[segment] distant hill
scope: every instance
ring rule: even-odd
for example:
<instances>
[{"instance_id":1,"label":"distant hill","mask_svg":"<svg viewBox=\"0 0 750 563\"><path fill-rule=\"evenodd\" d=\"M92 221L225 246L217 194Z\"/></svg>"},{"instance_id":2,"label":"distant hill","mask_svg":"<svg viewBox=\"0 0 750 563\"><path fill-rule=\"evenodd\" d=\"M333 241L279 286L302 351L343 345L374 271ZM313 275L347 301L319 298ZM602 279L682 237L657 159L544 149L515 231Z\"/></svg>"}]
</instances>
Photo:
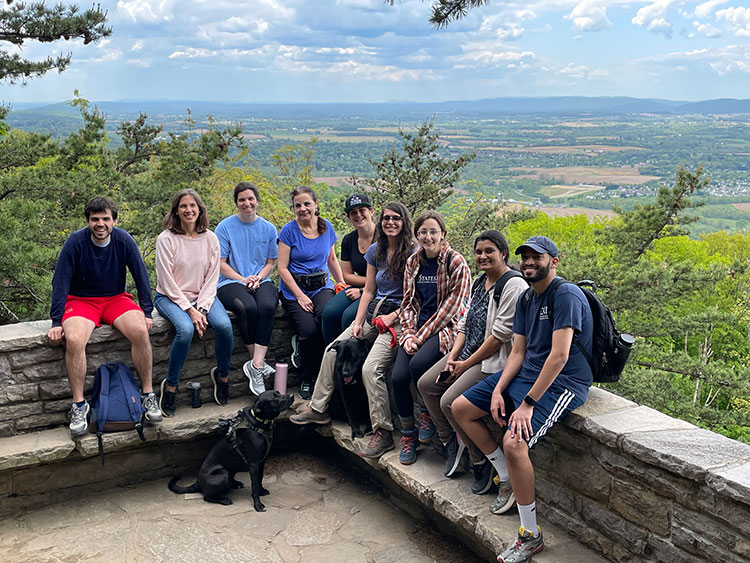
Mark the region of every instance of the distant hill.
<instances>
[{"instance_id":1,"label":"distant hill","mask_svg":"<svg viewBox=\"0 0 750 563\"><path fill-rule=\"evenodd\" d=\"M719 99L693 102L646 98L562 96L558 97L511 97L476 100L421 103L417 102L356 103L257 103L163 100L137 100L92 102L109 118L110 124L133 119L141 112L148 114L152 122L164 123L184 120L190 110L199 121L209 114L219 120L280 119L301 119L305 120L328 119L355 120L359 119L406 120L422 120L425 116L478 118L507 117L514 115L527 115L572 117L626 114L750 114L750 99ZM54 134L63 134L80 127L81 119L77 110L62 102L54 104L10 111L7 120L10 125L23 129L50 131Z\"/></svg>"}]
</instances>

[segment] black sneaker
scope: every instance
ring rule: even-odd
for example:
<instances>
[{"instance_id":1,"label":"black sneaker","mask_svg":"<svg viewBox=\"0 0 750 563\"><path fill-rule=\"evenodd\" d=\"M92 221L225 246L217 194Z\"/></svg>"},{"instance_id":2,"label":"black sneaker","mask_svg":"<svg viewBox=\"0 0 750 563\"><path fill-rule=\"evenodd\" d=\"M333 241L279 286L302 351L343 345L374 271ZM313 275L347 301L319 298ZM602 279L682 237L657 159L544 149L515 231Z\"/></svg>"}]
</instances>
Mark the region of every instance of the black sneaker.
<instances>
[{"instance_id":1,"label":"black sneaker","mask_svg":"<svg viewBox=\"0 0 750 563\"><path fill-rule=\"evenodd\" d=\"M448 444L442 446L442 451L445 462L445 470L444 475L449 478L454 476L460 465L462 455L465 449L465 445L457 440L456 434L453 434Z\"/></svg>"},{"instance_id":2,"label":"black sneaker","mask_svg":"<svg viewBox=\"0 0 750 563\"><path fill-rule=\"evenodd\" d=\"M478 495L487 493L489 491L493 484L492 478L494 469L492 465L488 460L481 464L474 464L472 467L474 474L474 481L471 486L471 492Z\"/></svg>"},{"instance_id":3,"label":"black sneaker","mask_svg":"<svg viewBox=\"0 0 750 563\"><path fill-rule=\"evenodd\" d=\"M229 396L229 386L228 382L220 380L216 374L217 367L211 368L210 378L214 386L214 398L217 404L224 407L228 402Z\"/></svg>"},{"instance_id":4,"label":"black sneaker","mask_svg":"<svg viewBox=\"0 0 750 563\"><path fill-rule=\"evenodd\" d=\"M299 393L299 397L304 400L310 400L312 396L313 392L313 386L311 382L303 381L300 386Z\"/></svg>"},{"instance_id":5,"label":"black sneaker","mask_svg":"<svg viewBox=\"0 0 750 563\"><path fill-rule=\"evenodd\" d=\"M169 391L166 387L167 385L166 379L161 382L160 391L159 407L163 415L167 417L173 417L176 410L176 403L177 393Z\"/></svg>"}]
</instances>

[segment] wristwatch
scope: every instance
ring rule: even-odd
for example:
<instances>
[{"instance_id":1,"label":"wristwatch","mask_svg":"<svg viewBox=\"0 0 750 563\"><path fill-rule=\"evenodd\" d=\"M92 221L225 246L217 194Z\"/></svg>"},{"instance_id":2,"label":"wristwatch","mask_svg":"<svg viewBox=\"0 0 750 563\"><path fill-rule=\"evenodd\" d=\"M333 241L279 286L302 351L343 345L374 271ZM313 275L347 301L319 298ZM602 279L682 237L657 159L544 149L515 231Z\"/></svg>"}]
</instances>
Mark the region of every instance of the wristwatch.
<instances>
[{"instance_id":1,"label":"wristwatch","mask_svg":"<svg viewBox=\"0 0 750 563\"><path fill-rule=\"evenodd\" d=\"M536 404L536 400L528 394L524 397L523 401L528 405L534 408Z\"/></svg>"},{"instance_id":2,"label":"wristwatch","mask_svg":"<svg viewBox=\"0 0 750 563\"><path fill-rule=\"evenodd\" d=\"M205 316L207 316L208 312L209 311L204 308L198 308L199 312Z\"/></svg>"}]
</instances>

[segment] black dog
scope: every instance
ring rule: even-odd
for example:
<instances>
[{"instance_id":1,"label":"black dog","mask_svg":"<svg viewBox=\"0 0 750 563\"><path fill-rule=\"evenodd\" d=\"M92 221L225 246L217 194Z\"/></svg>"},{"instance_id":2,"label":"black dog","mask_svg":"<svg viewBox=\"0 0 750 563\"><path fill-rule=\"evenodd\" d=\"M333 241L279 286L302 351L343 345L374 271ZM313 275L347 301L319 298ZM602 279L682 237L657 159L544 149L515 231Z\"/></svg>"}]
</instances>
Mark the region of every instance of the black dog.
<instances>
[{"instance_id":1,"label":"black dog","mask_svg":"<svg viewBox=\"0 0 750 563\"><path fill-rule=\"evenodd\" d=\"M177 486L178 477L173 478L168 485L169 489L177 494L202 492L204 501L229 505L233 502L223 494L230 490L244 487L242 483L234 479L236 473L248 470L251 478L252 496L255 510L260 512L265 511L265 507L260 501L259 497L270 493L262 485L264 461L271 447L273 419L293 403L293 395L283 395L276 391L266 391L260 395L253 406L244 408L231 420L220 419L219 424L222 436L210 451L200 468L196 482L188 487ZM248 427L239 429L246 422Z\"/></svg>"},{"instance_id":2,"label":"black dog","mask_svg":"<svg viewBox=\"0 0 750 563\"><path fill-rule=\"evenodd\" d=\"M339 416L342 411L352 430L352 438L364 436L359 426L364 425L366 430L370 428L369 407L366 391L362 379L362 367L372 345L368 340L356 338L350 338L345 340L337 341L330 347L337 352L337 357L334 370L334 382L336 393L335 397L329 410L334 418L344 418Z\"/></svg>"}]
</instances>

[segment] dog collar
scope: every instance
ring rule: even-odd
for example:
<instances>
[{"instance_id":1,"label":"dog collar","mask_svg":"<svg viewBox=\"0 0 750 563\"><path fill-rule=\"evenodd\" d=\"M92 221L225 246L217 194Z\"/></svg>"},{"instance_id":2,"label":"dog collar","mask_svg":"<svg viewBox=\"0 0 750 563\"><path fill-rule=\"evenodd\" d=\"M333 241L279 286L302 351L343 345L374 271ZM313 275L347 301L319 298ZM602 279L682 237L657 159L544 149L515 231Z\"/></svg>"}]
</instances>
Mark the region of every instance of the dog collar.
<instances>
[{"instance_id":1,"label":"dog collar","mask_svg":"<svg viewBox=\"0 0 750 563\"><path fill-rule=\"evenodd\" d=\"M254 409L250 409L250 416L247 417L249 426L250 427L256 430L271 430L273 423L273 419L261 419L255 414Z\"/></svg>"}]
</instances>

